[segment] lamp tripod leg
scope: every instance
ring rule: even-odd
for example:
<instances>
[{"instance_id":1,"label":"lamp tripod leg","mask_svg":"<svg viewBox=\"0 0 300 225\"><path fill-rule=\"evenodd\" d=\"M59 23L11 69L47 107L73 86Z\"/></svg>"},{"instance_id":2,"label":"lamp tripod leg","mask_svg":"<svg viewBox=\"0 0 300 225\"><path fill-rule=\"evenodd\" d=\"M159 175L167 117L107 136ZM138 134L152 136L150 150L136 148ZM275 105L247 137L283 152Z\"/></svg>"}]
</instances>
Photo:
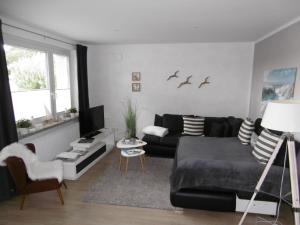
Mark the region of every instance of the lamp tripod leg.
<instances>
[{"instance_id":1,"label":"lamp tripod leg","mask_svg":"<svg viewBox=\"0 0 300 225\"><path fill-rule=\"evenodd\" d=\"M252 206L253 202L263 183L274 161L285 138L285 136L282 136L278 142L276 147L265 168L255 188L254 194L252 196L248 204L246 209L243 214L243 215L238 224L238 225L242 225L249 211ZM300 225L300 224L296 224L296 225Z\"/></svg>"},{"instance_id":2,"label":"lamp tripod leg","mask_svg":"<svg viewBox=\"0 0 300 225\"><path fill-rule=\"evenodd\" d=\"M291 184L292 200L292 205L294 212L294 219L295 225L300 225L300 212L299 193L299 185L298 180L297 165L297 161L295 149L295 146L294 137L289 135L287 144L288 146L289 165L290 173L290 180Z\"/></svg>"}]
</instances>

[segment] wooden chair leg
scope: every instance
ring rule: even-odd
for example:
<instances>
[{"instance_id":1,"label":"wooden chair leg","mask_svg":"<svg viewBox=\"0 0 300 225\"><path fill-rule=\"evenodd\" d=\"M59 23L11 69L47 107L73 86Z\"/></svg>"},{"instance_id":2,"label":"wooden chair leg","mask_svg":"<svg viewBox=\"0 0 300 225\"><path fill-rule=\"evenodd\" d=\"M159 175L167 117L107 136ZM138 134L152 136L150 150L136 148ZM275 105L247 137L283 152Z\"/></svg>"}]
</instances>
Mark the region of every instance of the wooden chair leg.
<instances>
[{"instance_id":1,"label":"wooden chair leg","mask_svg":"<svg viewBox=\"0 0 300 225\"><path fill-rule=\"evenodd\" d=\"M144 160L142 155L140 156L139 156L142 170L144 173L144 164L143 160Z\"/></svg>"},{"instance_id":2,"label":"wooden chair leg","mask_svg":"<svg viewBox=\"0 0 300 225\"><path fill-rule=\"evenodd\" d=\"M146 163L146 159L145 155L142 155L142 157L144 165L144 167Z\"/></svg>"},{"instance_id":3,"label":"wooden chair leg","mask_svg":"<svg viewBox=\"0 0 300 225\"><path fill-rule=\"evenodd\" d=\"M120 152L119 165L119 169L121 172L122 166L122 156Z\"/></svg>"},{"instance_id":4,"label":"wooden chair leg","mask_svg":"<svg viewBox=\"0 0 300 225\"><path fill-rule=\"evenodd\" d=\"M20 205L20 210L23 210L23 208L26 197L25 193L23 196L22 194L22 197Z\"/></svg>"},{"instance_id":5,"label":"wooden chair leg","mask_svg":"<svg viewBox=\"0 0 300 225\"><path fill-rule=\"evenodd\" d=\"M67 185L66 185L65 181L62 181L62 183L65 189L68 189Z\"/></svg>"},{"instance_id":6,"label":"wooden chair leg","mask_svg":"<svg viewBox=\"0 0 300 225\"><path fill-rule=\"evenodd\" d=\"M58 195L60 199L61 204L64 205L64 201L63 196L59 187L57 190Z\"/></svg>"},{"instance_id":7,"label":"wooden chair leg","mask_svg":"<svg viewBox=\"0 0 300 225\"><path fill-rule=\"evenodd\" d=\"M125 177L127 175L128 167L128 163L129 159L130 158L126 157L126 162L125 173Z\"/></svg>"}]
</instances>

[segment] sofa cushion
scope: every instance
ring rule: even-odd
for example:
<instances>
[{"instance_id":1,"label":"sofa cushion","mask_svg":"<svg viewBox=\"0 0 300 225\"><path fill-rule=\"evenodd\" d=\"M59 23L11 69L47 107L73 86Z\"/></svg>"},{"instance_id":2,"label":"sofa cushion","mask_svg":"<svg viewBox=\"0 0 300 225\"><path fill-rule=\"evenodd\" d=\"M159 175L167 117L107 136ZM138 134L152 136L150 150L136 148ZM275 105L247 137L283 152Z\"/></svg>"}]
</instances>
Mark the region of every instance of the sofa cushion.
<instances>
[{"instance_id":1,"label":"sofa cushion","mask_svg":"<svg viewBox=\"0 0 300 225\"><path fill-rule=\"evenodd\" d=\"M154 125L154 126L158 126L162 127L163 125L163 117L157 114L155 114Z\"/></svg>"},{"instance_id":2,"label":"sofa cushion","mask_svg":"<svg viewBox=\"0 0 300 225\"><path fill-rule=\"evenodd\" d=\"M179 134L169 134L161 138L157 136L151 135L146 134L143 138L143 141L147 142L147 145L157 145L169 147L176 147L180 137L183 135Z\"/></svg>"},{"instance_id":3,"label":"sofa cushion","mask_svg":"<svg viewBox=\"0 0 300 225\"><path fill-rule=\"evenodd\" d=\"M210 130L208 135L206 136L211 137L224 137L225 125L225 123L223 122L212 122L210 126Z\"/></svg>"},{"instance_id":4,"label":"sofa cushion","mask_svg":"<svg viewBox=\"0 0 300 225\"><path fill-rule=\"evenodd\" d=\"M285 140L282 145L278 153L278 154L275 159L273 164L279 166L284 166L285 153L286 147L286 140ZM257 118L255 122L255 132L257 135L261 135L260 134L264 129L261 125L262 118ZM283 133L278 131L268 130L271 132L276 134L280 136ZM296 142L296 146L299 146L298 148L296 147L296 153L300 152L300 148L299 144L300 143ZM287 167L289 166L289 162L287 159L286 166Z\"/></svg>"},{"instance_id":5,"label":"sofa cushion","mask_svg":"<svg viewBox=\"0 0 300 225\"><path fill-rule=\"evenodd\" d=\"M168 114L164 114L163 117L163 127L168 128L170 134L181 134L183 131L183 120L181 115Z\"/></svg>"},{"instance_id":6,"label":"sofa cushion","mask_svg":"<svg viewBox=\"0 0 300 225\"><path fill-rule=\"evenodd\" d=\"M143 128L142 132L145 134L154 135L154 136L163 137L168 134L168 129L163 127L150 125L151 126L147 126Z\"/></svg>"},{"instance_id":7,"label":"sofa cushion","mask_svg":"<svg viewBox=\"0 0 300 225\"><path fill-rule=\"evenodd\" d=\"M236 118L231 116L227 118L227 121L230 127L230 135L228 136L233 137L237 137L239 132L240 127L243 121L244 120L240 118Z\"/></svg>"},{"instance_id":8,"label":"sofa cushion","mask_svg":"<svg viewBox=\"0 0 300 225\"><path fill-rule=\"evenodd\" d=\"M259 136L256 142L254 150L253 149L252 153L259 162L263 164L266 164L269 160L275 149L280 138L281 137L277 135L272 133L266 129L264 129Z\"/></svg>"},{"instance_id":9,"label":"sofa cushion","mask_svg":"<svg viewBox=\"0 0 300 225\"><path fill-rule=\"evenodd\" d=\"M183 134L195 136L203 136L204 134L204 122L205 118L204 117L196 116L183 116L184 125L183 130Z\"/></svg>"},{"instance_id":10,"label":"sofa cushion","mask_svg":"<svg viewBox=\"0 0 300 225\"><path fill-rule=\"evenodd\" d=\"M251 136L254 131L254 123L250 118L246 118L243 122L240 128L239 132L238 137L242 144L247 145L249 145L250 144Z\"/></svg>"},{"instance_id":11,"label":"sofa cushion","mask_svg":"<svg viewBox=\"0 0 300 225\"><path fill-rule=\"evenodd\" d=\"M160 157L173 158L175 157L176 147L171 147L159 145L145 145L143 149L145 150L147 155L156 157Z\"/></svg>"},{"instance_id":12,"label":"sofa cushion","mask_svg":"<svg viewBox=\"0 0 300 225\"><path fill-rule=\"evenodd\" d=\"M154 145L152 144L156 145L160 145L160 137L152 135L145 134L144 138L143 136L143 141L147 142L147 145Z\"/></svg>"},{"instance_id":13,"label":"sofa cushion","mask_svg":"<svg viewBox=\"0 0 300 225\"><path fill-rule=\"evenodd\" d=\"M181 134L169 134L164 137L160 138L160 144L164 146L175 147L176 147L180 137L181 137Z\"/></svg>"},{"instance_id":14,"label":"sofa cushion","mask_svg":"<svg viewBox=\"0 0 300 225\"><path fill-rule=\"evenodd\" d=\"M227 119L223 117L205 117L204 130L204 134L205 136L209 136L210 134L211 129L212 129L211 125L214 123L220 123L225 121Z\"/></svg>"}]
</instances>

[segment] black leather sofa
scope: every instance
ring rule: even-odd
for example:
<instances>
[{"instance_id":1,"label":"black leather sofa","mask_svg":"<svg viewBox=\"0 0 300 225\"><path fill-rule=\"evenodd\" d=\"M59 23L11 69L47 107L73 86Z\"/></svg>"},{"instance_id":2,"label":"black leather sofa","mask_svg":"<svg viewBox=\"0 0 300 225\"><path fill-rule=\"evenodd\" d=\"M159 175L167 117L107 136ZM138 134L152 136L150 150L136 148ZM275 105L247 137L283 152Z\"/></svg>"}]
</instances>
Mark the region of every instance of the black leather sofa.
<instances>
[{"instance_id":1,"label":"black leather sofa","mask_svg":"<svg viewBox=\"0 0 300 225\"><path fill-rule=\"evenodd\" d=\"M217 190L182 189L179 191L173 191L171 185L170 196L170 200L173 206L185 208L200 209L220 211L236 211L236 198L246 199L250 199L253 193L245 192L230 192L222 190L223 189ZM150 135L145 135L142 139L148 143L144 148L148 156L174 158L178 141L182 135L183 127L183 120L181 115L164 114L163 116L155 115L154 125L169 128L169 134L162 138ZM205 122L204 135L210 137L237 137L241 124L244 120L230 116L228 117L205 117ZM274 164L279 166L283 166L284 152L284 144L279 152ZM263 194L259 193L256 199L262 201L277 202L279 199ZM255 132L259 135L263 129L260 125L262 119L258 118L255 122ZM299 152L300 147L298 142L296 142L297 153ZM296 158L300 157L298 153ZM279 134L281 133L275 132L275 133Z\"/></svg>"},{"instance_id":2,"label":"black leather sofa","mask_svg":"<svg viewBox=\"0 0 300 225\"><path fill-rule=\"evenodd\" d=\"M183 122L182 115L168 114L164 114L163 116L155 115L154 125L157 126L168 128L169 132L166 136L161 138L156 136L150 135L145 135L142 139L148 143L144 148L147 155L152 156L161 157L174 158L177 144L179 139L182 135L183 129ZM205 117L205 122L204 135L210 137L233 137L238 135L239 129L243 120L241 119L230 116L228 117Z\"/></svg>"}]
</instances>

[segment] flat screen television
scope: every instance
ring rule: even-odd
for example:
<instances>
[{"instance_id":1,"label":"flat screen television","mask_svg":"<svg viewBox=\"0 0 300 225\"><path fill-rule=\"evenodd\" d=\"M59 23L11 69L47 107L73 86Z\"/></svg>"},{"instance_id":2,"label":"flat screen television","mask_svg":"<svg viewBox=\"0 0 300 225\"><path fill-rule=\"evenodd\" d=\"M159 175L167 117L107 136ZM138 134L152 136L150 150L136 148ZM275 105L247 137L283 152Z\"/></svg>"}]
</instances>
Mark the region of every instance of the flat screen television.
<instances>
[{"instance_id":1,"label":"flat screen television","mask_svg":"<svg viewBox=\"0 0 300 225\"><path fill-rule=\"evenodd\" d=\"M98 134L97 130L104 128L104 106L102 105L94 107L93 107L89 109L88 114L88 122L86 125L84 131L83 129L80 135L85 138L90 138Z\"/></svg>"}]
</instances>

